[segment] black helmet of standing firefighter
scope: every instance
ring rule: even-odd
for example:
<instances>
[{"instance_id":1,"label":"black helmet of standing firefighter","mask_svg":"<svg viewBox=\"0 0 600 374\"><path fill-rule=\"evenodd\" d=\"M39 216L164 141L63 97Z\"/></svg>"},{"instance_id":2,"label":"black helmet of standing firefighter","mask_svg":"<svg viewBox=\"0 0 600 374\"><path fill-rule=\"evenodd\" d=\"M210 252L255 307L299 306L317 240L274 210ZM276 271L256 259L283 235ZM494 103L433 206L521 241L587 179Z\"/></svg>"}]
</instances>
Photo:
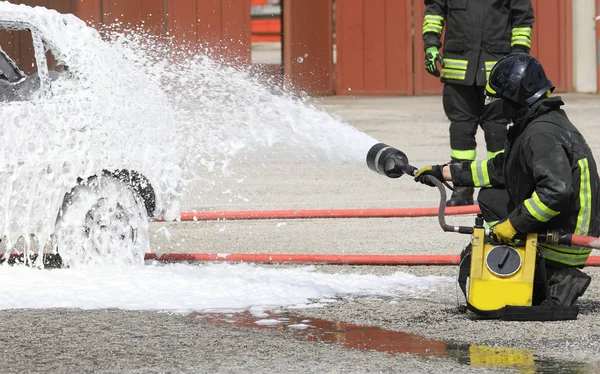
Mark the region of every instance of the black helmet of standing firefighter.
<instances>
[{"instance_id":1,"label":"black helmet of standing firefighter","mask_svg":"<svg viewBox=\"0 0 600 374\"><path fill-rule=\"evenodd\" d=\"M539 61L529 54L521 53L507 55L496 63L491 72L486 87L486 94L488 97L504 99L523 106L529 107L541 98L549 96L555 87L547 77L545 72Z\"/></svg>"}]
</instances>

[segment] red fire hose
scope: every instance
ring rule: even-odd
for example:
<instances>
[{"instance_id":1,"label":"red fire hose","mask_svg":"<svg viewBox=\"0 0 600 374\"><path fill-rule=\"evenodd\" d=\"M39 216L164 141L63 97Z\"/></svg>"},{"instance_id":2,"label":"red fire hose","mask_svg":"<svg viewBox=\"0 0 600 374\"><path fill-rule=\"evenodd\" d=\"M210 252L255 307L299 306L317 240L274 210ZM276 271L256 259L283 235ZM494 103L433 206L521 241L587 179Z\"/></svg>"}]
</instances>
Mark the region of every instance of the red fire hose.
<instances>
[{"instance_id":1,"label":"red fire hose","mask_svg":"<svg viewBox=\"0 0 600 374\"><path fill-rule=\"evenodd\" d=\"M199 253L188 254L180 253L166 253L162 254L150 253L145 255L145 260L154 260L162 262L245 262L269 264L316 264L339 265L399 265L416 266L420 265L425 266L459 265L459 255L334 255L312 254L233 254ZM586 266L600 266L600 256L590 256L586 262Z\"/></svg>"},{"instance_id":2,"label":"red fire hose","mask_svg":"<svg viewBox=\"0 0 600 374\"><path fill-rule=\"evenodd\" d=\"M177 253L168 253L160 254L150 253L145 256L145 260L155 260L163 262L210 262L214 261L225 262L244 262L261 263L324 264L355 265L454 265L459 263L459 256L453 255L343 255L305 254L232 254L198 253L189 254Z\"/></svg>"},{"instance_id":3,"label":"red fire hose","mask_svg":"<svg viewBox=\"0 0 600 374\"><path fill-rule=\"evenodd\" d=\"M305 219L328 218L390 218L413 217L426 217L438 215L438 208L398 208L396 209L345 209L313 210L269 210L247 211L221 211L199 212L182 212L180 216L180 221L198 221L221 220L250 220L273 219ZM480 210L478 205L447 207L445 211L445 215L478 214ZM164 221L160 219L156 221Z\"/></svg>"},{"instance_id":4,"label":"red fire hose","mask_svg":"<svg viewBox=\"0 0 600 374\"><path fill-rule=\"evenodd\" d=\"M312 254L229 254L207 253L149 253L145 255L145 260L153 260L163 262L244 262L267 264L310 264L333 265L375 265L434 266L459 265L459 255L334 255ZM50 267L59 267L63 265L58 255L46 254L45 264ZM600 266L600 256L590 256L586 262L586 266ZM10 254L9 259L14 260L24 257L20 254ZM0 262L4 259L4 255L0 255Z\"/></svg>"},{"instance_id":5,"label":"red fire hose","mask_svg":"<svg viewBox=\"0 0 600 374\"><path fill-rule=\"evenodd\" d=\"M573 234L570 237L570 245L586 247L589 248L600 249L600 238L593 237L581 235Z\"/></svg>"}]
</instances>

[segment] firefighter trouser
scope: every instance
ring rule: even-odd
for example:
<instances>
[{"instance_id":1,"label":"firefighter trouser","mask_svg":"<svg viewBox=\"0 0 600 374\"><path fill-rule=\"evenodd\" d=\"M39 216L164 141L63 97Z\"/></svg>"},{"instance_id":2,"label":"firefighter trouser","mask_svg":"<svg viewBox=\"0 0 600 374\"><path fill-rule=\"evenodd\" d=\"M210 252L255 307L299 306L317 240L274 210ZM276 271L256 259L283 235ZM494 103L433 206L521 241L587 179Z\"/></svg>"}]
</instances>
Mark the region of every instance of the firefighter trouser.
<instances>
[{"instance_id":1,"label":"firefighter trouser","mask_svg":"<svg viewBox=\"0 0 600 374\"><path fill-rule=\"evenodd\" d=\"M443 87L443 105L445 113L450 121L450 135L451 157L458 160L476 160L476 132L480 124L484 132L487 152L486 158L490 158L499 152L503 150L505 142L508 125L510 121L504 117L500 110L500 106L485 106L485 98L484 87L475 85L471 86L447 83Z\"/></svg>"}]
</instances>

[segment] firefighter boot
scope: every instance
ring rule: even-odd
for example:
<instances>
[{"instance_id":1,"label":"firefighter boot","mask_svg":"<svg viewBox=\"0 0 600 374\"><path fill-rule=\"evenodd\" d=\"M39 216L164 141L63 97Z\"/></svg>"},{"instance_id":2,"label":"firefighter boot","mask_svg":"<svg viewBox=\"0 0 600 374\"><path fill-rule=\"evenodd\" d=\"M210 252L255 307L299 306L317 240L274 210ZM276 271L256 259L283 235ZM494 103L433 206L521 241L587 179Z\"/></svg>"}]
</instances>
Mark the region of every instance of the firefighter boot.
<instances>
[{"instance_id":1,"label":"firefighter boot","mask_svg":"<svg viewBox=\"0 0 600 374\"><path fill-rule=\"evenodd\" d=\"M573 305L580 296L584 294L591 281L591 277L576 268L566 268L555 271L548 283L550 290L550 296L554 304L565 306Z\"/></svg>"},{"instance_id":2,"label":"firefighter boot","mask_svg":"<svg viewBox=\"0 0 600 374\"><path fill-rule=\"evenodd\" d=\"M474 203L473 197L474 191L474 187L456 187L452 194L451 198L447 201L446 206L458 206L473 205Z\"/></svg>"}]
</instances>

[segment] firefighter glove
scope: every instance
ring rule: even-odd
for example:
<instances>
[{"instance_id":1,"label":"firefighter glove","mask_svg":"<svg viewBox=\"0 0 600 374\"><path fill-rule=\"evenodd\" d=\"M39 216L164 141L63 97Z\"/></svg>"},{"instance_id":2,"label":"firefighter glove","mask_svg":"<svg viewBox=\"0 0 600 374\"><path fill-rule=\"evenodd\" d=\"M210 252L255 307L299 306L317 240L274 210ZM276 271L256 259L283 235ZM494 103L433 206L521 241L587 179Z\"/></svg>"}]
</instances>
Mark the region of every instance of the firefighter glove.
<instances>
[{"instance_id":1,"label":"firefighter glove","mask_svg":"<svg viewBox=\"0 0 600 374\"><path fill-rule=\"evenodd\" d=\"M517 230L513 226L509 219L505 219L507 220L502 221L493 227L492 230L498 241L502 243L507 243L511 241L517 233Z\"/></svg>"},{"instance_id":2,"label":"firefighter glove","mask_svg":"<svg viewBox=\"0 0 600 374\"><path fill-rule=\"evenodd\" d=\"M440 71L438 68L437 63L438 61L443 69L444 63L442 57L439 52L438 48L434 46L426 48L425 55L425 65L427 72L437 77L441 76L440 75Z\"/></svg>"},{"instance_id":3,"label":"firefighter glove","mask_svg":"<svg viewBox=\"0 0 600 374\"><path fill-rule=\"evenodd\" d=\"M431 176L443 182L444 181L443 170L444 165L430 165L424 167L417 171L414 178L415 181L429 186L436 187L427 176Z\"/></svg>"}]
</instances>

